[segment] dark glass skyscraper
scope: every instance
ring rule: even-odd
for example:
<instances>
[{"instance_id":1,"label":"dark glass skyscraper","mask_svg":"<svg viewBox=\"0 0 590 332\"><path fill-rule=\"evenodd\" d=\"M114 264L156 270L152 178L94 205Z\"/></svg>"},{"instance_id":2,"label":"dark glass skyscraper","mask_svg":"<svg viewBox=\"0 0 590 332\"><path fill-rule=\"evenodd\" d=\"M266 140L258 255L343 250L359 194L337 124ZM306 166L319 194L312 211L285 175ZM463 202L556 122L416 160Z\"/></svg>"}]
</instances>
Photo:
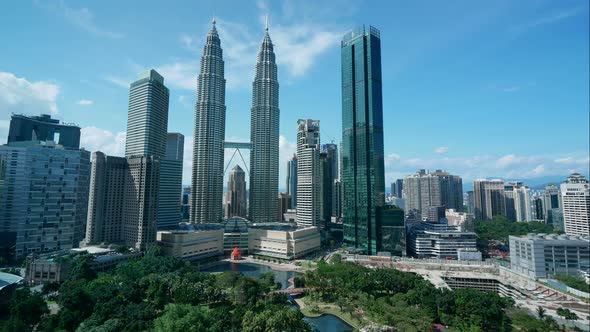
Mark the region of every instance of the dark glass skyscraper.
<instances>
[{"instance_id":1,"label":"dark glass skyscraper","mask_svg":"<svg viewBox=\"0 0 590 332\"><path fill-rule=\"evenodd\" d=\"M286 184L287 192L291 198L291 208L295 208L297 205L297 181L298 183L297 174L297 170L298 160L296 155L292 155L294 156L287 162L287 180Z\"/></svg>"},{"instance_id":2,"label":"dark glass skyscraper","mask_svg":"<svg viewBox=\"0 0 590 332\"><path fill-rule=\"evenodd\" d=\"M381 247L380 231L381 227L381 215L384 204L384 162L381 64L380 31L371 26L360 26L344 36L341 45L342 87L342 114L343 136L342 158L343 208L343 222L344 242L368 254L375 254Z\"/></svg>"},{"instance_id":3,"label":"dark glass skyscraper","mask_svg":"<svg viewBox=\"0 0 590 332\"><path fill-rule=\"evenodd\" d=\"M249 217L254 222L275 222L278 214L278 181L279 169L278 165L279 155L279 120L280 116L279 105L279 86L277 78L277 67L272 42L269 36L268 25L258 54L253 87L251 117L251 131L250 178L249 207Z\"/></svg>"}]
</instances>

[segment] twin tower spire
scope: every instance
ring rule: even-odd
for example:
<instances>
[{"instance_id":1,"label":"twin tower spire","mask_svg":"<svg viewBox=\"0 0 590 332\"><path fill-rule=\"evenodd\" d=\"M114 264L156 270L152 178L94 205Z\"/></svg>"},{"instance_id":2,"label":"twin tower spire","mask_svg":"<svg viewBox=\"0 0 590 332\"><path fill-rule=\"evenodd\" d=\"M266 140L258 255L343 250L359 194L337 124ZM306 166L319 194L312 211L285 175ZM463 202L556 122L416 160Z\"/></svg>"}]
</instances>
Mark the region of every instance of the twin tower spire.
<instances>
[{"instance_id":1,"label":"twin tower spire","mask_svg":"<svg viewBox=\"0 0 590 332\"><path fill-rule=\"evenodd\" d=\"M193 157L190 204L191 208L190 223L203 223L222 222L222 208L224 157L225 123L226 118L224 64L220 39L216 27L216 20L213 16L211 29L208 33L201 60L197 86L197 98L195 109ZM257 58L252 98L250 136L251 145L250 162L249 217L252 222L277 222L278 194L279 120L280 116L278 93L277 67L272 43L268 34L268 17L267 15L265 33Z\"/></svg>"}]
</instances>

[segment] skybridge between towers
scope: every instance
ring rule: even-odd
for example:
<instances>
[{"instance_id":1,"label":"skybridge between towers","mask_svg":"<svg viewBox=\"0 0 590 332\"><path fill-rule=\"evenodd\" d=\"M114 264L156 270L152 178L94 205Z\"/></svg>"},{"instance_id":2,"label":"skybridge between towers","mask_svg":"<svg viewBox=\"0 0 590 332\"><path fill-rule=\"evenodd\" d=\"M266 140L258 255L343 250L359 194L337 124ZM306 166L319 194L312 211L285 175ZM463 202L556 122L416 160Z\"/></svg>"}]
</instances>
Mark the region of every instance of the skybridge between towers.
<instances>
[{"instance_id":1,"label":"skybridge between towers","mask_svg":"<svg viewBox=\"0 0 590 332\"><path fill-rule=\"evenodd\" d=\"M238 153L242 161L245 168L247 174L249 175L249 170L248 166L243 157L240 150L251 150L252 143L248 142L224 142L224 149L234 149L233 153L230 159L226 165L224 169L224 177L225 175L227 170L236 154L237 153Z\"/></svg>"}]
</instances>

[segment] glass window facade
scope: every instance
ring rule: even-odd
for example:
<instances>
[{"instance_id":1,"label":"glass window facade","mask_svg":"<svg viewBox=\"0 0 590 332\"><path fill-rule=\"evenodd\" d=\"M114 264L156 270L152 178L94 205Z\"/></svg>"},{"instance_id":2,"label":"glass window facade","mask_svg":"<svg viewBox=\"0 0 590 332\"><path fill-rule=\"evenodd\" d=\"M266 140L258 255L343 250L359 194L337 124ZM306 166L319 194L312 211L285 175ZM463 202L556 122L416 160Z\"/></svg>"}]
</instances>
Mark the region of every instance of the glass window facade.
<instances>
[{"instance_id":1,"label":"glass window facade","mask_svg":"<svg viewBox=\"0 0 590 332\"><path fill-rule=\"evenodd\" d=\"M341 45L342 83L342 111L343 133L342 159L343 209L343 224L344 242L367 254L375 254L380 248L381 210L384 204L383 117L382 100L380 35L378 29L362 26L344 36Z\"/></svg>"}]
</instances>

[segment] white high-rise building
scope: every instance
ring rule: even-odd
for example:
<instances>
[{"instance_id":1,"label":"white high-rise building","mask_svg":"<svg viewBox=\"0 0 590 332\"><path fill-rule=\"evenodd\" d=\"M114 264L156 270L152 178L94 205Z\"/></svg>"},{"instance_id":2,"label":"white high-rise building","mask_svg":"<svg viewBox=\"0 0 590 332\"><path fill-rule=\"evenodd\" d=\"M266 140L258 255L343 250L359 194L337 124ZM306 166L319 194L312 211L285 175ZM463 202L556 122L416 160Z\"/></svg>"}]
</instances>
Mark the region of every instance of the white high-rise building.
<instances>
[{"instance_id":1,"label":"white high-rise building","mask_svg":"<svg viewBox=\"0 0 590 332\"><path fill-rule=\"evenodd\" d=\"M563 217L565 233L569 235L576 235L587 236L590 231L590 194L588 180L583 176L578 173L574 173L569 176L567 180L560 185L563 208Z\"/></svg>"},{"instance_id":2,"label":"white high-rise building","mask_svg":"<svg viewBox=\"0 0 590 332\"><path fill-rule=\"evenodd\" d=\"M304 226L314 226L319 225L321 208L320 205L320 142L319 121L310 119L304 120L300 119L298 122L297 147L298 164L297 173L297 224Z\"/></svg>"},{"instance_id":3,"label":"white high-rise building","mask_svg":"<svg viewBox=\"0 0 590 332\"><path fill-rule=\"evenodd\" d=\"M514 206L516 218L516 221L533 221L532 214L531 205L530 190L528 186L516 186L513 188L514 198Z\"/></svg>"},{"instance_id":4,"label":"white high-rise building","mask_svg":"<svg viewBox=\"0 0 590 332\"><path fill-rule=\"evenodd\" d=\"M223 53L219 36L213 19L212 27L207 36L200 64L200 73L198 77L197 92L197 99L195 107L194 136L192 176L190 203L191 207L190 223L204 223L221 222L222 218L224 144L226 111L225 98L225 86Z\"/></svg>"}]
</instances>

